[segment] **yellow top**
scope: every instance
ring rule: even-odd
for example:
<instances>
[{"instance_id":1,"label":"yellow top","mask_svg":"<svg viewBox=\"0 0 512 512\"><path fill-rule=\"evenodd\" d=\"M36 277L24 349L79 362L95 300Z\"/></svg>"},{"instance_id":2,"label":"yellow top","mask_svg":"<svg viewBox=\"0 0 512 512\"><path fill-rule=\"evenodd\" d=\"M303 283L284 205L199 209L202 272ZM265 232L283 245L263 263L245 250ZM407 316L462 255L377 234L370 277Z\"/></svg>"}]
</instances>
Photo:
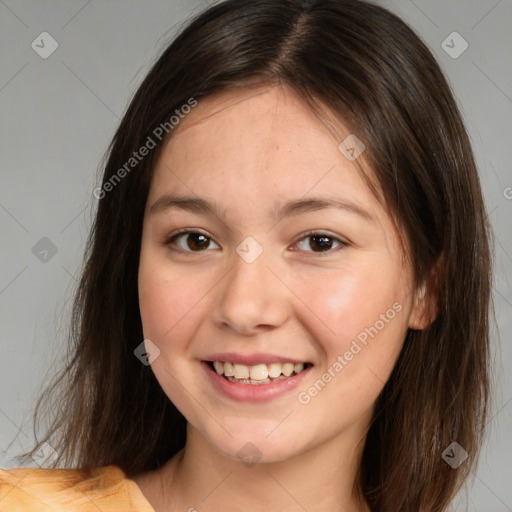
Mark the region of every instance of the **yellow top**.
<instances>
[{"instance_id":1,"label":"yellow top","mask_svg":"<svg viewBox=\"0 0 512 512\"><path fill-rule=\"evenodd\" d=\"M0 512L136 512L155 512L134 481L126 478L125 474L118 466L110 465L97 468L90 471L71 469L63 469L19 468L7 470L0 469Z\"/></svg>"}]
</instances>

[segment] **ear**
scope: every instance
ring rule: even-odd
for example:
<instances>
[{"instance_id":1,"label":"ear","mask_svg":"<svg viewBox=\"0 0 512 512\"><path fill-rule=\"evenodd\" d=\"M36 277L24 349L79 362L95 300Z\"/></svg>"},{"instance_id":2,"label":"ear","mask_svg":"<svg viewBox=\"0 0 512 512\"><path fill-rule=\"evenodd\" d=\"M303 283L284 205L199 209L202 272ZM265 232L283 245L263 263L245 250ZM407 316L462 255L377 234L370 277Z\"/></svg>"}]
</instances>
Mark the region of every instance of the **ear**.
<instances>
[{"instance_id":1,"label":"ear","mask_svg":"<svg viewBox=\"0 0 512 512\"><path fill-rule=\"evenodd\" d=\"M432 324L438 315L439 311L439 296L442 270L444 258L440 256L434 265L427 279L415 290L412 308L409 317L409 328L415 330L423 330Z\"/></svg>"}]
</instances>

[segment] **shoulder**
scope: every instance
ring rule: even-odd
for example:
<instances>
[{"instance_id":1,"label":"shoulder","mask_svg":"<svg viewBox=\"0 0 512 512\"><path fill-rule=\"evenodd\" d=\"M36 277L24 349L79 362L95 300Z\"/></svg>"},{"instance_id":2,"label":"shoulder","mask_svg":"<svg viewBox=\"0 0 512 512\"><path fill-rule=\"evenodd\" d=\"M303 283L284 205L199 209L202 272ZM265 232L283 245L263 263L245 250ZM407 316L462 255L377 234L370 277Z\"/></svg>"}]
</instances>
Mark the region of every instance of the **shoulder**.
<instances>
[{"instance_id":1,"label":"shoulder","mask_svg":"<svg viewBox=\"0 0 512 512\"><path fill-rule=\"evenodd\" d=\"M0 469L0 512L39 512L51 510L55 512L62 512L72 510L76 512L89 512L101 510L107 512L154 512L133 480L127 479L123 471L118 466L110 465L89 470L73 469L61 469L19 468L7 470Z\"/></svg>"}]
</instances>

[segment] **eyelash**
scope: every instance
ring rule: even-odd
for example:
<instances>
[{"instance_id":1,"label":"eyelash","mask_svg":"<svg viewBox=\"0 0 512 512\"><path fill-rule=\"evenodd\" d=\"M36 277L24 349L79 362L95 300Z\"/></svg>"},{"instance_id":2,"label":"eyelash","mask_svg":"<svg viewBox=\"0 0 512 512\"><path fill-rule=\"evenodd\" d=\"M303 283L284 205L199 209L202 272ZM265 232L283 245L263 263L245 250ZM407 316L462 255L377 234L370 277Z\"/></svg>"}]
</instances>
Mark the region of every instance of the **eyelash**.
<instances>
[{"instance_id":1,"label":"eyelash","mask_svg":"<svg viewBox=\"0 0 512 512\"><path fill-rule=\"evenodd\" d=\"M309 231L303 234L295 243L294 241L294 245L309 238L316 237L323 237L331 239L334 242L340 244L336 248L323 251L302 251L322 256L331 254L349 245L348 242L345 241L328 233L320 231ZM176 240L187 235L193 234L202 235L210 241L215 243L212 238L202 231L190 229L183 229L176 232L170 236L164 241L164 245L169 247L173 251L187 254L191 254L204 252L208 249L196 251L186 250L170 246L175 246Z\"/></svg>"}]
</instances>

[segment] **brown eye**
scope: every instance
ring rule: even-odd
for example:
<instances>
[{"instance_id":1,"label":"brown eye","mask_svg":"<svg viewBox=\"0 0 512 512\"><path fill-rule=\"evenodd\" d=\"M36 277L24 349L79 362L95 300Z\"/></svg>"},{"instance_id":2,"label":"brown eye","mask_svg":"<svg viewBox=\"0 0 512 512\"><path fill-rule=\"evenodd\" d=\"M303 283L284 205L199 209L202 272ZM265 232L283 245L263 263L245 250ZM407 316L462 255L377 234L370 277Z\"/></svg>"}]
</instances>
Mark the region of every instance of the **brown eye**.
<instances>
[{"instance_id":1,"label":"brown eye","mask_svg":"<svg viewBox=\"0 0 512 512\"><path fill-rule=\"evenodd\" d=\"M304 237L296 243L299 249L306 252L322 253L323 252L331 252L344 246L349 245L338 238L331 235L323 233L313 233Z\"/></svg>"},{"instance_id":2,"label":"brown eye","mask_svg":"<svg viewBox=\"0 0 512 512\"><path fill-rule=\"evenodd\" d=\"M189 252L200 252L210 248L210 244L214 244L218 247L212 239L203 233L192 231L185 232L182 232L171 237L165 244L171 246L176 246L178 251Z\"/></svg>"},{"instance_id":3,"label":"brown eye","mask_svg":"<svg viewBox=\"0 0 512 512\"><path fill-rule=\"evenodd\" d=\"M332 237L325 236L313 236L309 237L310 241L309 244L311 249L317 252L317 250L323 252L331 249L333 245L333 241Z\"/></svg>"},{"instance_id":4,"label":"brown eye","mask_svg":"<svg viewBox=\"0 0 512 512\"><path fill-rule=\"evenodd\" d=\"M209 238L202 234L196 233L186 234L186 240L188 248L194 251L197 250L202 250L207 248L210 242Z\"/></svg>"}]
</instances>

